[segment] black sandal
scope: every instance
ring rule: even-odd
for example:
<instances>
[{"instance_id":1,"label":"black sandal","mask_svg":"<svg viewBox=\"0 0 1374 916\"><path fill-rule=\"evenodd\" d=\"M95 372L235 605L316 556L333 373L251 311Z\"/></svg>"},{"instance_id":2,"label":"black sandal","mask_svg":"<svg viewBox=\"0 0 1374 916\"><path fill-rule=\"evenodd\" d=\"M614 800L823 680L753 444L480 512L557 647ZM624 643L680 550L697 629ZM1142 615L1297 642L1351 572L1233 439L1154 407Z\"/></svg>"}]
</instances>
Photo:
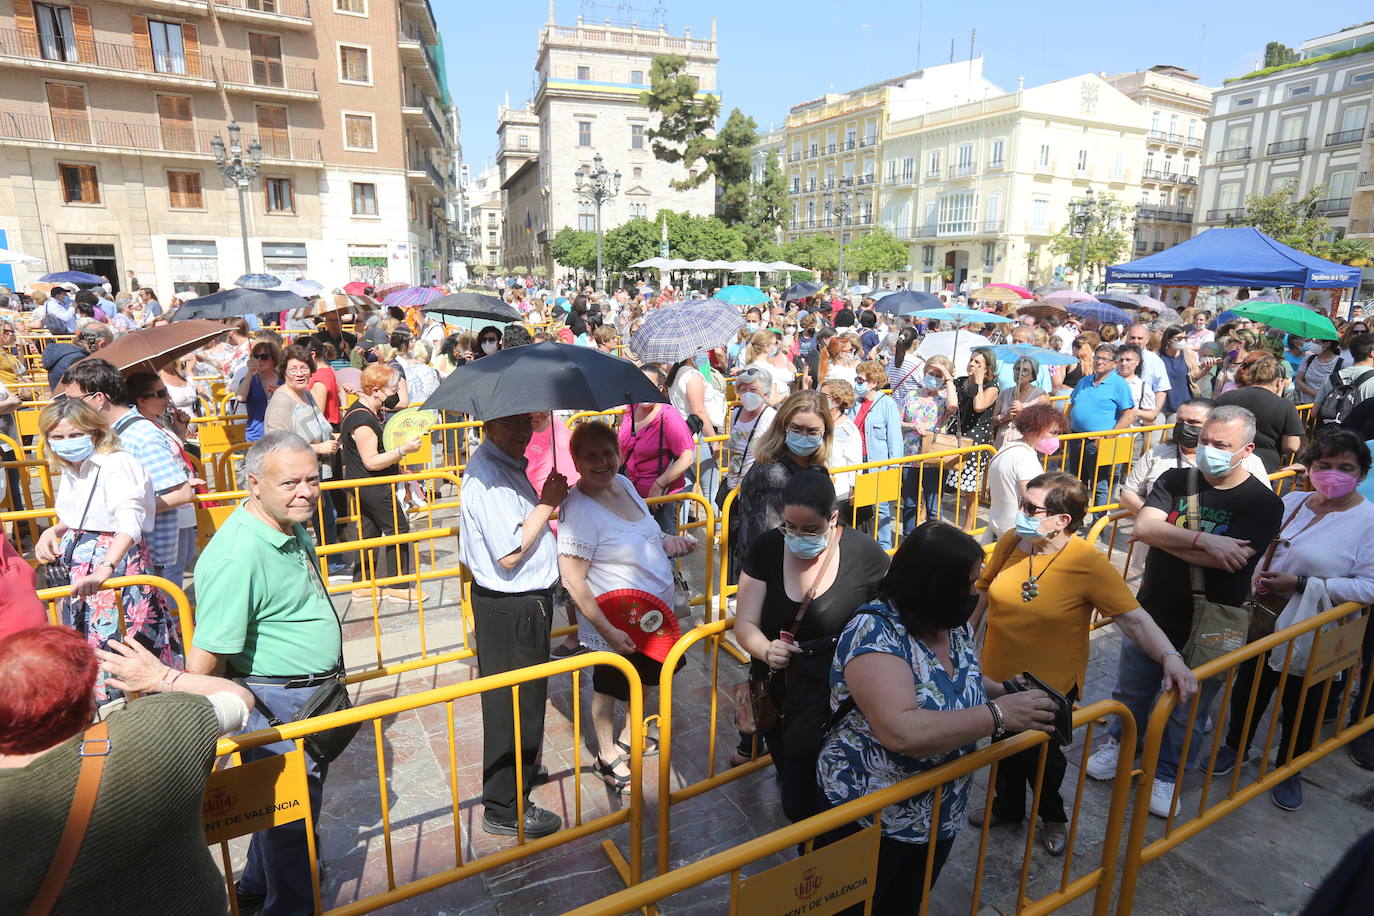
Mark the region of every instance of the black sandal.
<instances>
[{"instance_id":1,"label":"black sandal","mask_svg":"<svg viewBox=\"0 0 1374 916\"><path fill-rule=\"evenodd\" d=\"M628 763L628 755L621 755L608 764L598 754L596 758L592 769L607 785L619 794L624 794L629 787L631 780L630 775L622 776L615 772L615 768L624 763Z\"/></svg>"},{"instance_id":2,"label":"black sandal","mask_svg":"<svg viewBox=\"0 0 1374 916\"><path fill-rule=\"evenodd\" d=\"M646 735L644 739L644 749L642 755L644 757L656 756L659 752L659 744L657 739ZM617 739L616 744L627 756L631 751L630 745Z\"/></svg>"}]
</instances>

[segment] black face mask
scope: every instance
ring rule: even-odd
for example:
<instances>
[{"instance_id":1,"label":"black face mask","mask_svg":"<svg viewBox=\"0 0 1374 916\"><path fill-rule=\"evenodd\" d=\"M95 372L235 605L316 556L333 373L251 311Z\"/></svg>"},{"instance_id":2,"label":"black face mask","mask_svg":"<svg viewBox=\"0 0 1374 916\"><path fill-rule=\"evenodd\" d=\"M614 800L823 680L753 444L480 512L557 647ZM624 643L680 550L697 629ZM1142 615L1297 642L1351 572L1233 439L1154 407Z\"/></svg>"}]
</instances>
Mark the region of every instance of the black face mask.
<instances>
[{"instance_id":1,"label":"black face mask","mask_svg":"<svg viewBox=\"0 0 1374 916\"><path fill-rule=\"evenodd\" d=\"M1175 424L1173 431L1172 440L1174 444L1183 448L1194 448L1198 445L1201 427L1190 425L1179 419Z\"/></svg>"},{"instance_id":2,"label":"black face mask","mask_svg":"<svg viewBox=\"0 0 1374 916\"><path fill-rule=\"evenodd\" d=\"M399 405L400 401L399 393L394 393L383 399L381 406L387 410L393 410Z\"/></svg>"},{"instance_id":3,"label":"black face mask","mask_svg":"<svg viewBox=\"0 0 1374 916\"><path fill-rule=\"evenodd\" d=\"M963 626L968 622L976 608L979 596L975 594L966 595L966 600L954 603L947 611L942 610L934 613L927 611L930 625L937 629L953 629Z\"/></svg>"}]
</instances>

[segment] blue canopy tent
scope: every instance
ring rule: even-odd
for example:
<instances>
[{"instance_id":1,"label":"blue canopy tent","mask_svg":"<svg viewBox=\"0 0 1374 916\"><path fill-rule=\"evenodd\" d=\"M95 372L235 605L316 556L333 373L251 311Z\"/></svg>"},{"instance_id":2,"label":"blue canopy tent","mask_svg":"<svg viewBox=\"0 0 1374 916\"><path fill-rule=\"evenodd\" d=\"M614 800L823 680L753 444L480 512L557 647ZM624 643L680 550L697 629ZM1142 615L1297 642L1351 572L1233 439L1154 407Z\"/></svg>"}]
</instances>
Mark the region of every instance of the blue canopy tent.
<instances>
[{"instance_id":1,"label":"blue canopy tent","mask_svg":"<svg viewBox=\"0 0 1374 916\"><path fill-rule=\"evenodd\" d=\"M1360 284L1361 269L1323 260L1282 244L1253 227L1214 228L1169 249L1132 262L1107 267L1106 282L1180 286L1225 286L1317 288L1354 288Z\"/></svg>"}]
</instances>

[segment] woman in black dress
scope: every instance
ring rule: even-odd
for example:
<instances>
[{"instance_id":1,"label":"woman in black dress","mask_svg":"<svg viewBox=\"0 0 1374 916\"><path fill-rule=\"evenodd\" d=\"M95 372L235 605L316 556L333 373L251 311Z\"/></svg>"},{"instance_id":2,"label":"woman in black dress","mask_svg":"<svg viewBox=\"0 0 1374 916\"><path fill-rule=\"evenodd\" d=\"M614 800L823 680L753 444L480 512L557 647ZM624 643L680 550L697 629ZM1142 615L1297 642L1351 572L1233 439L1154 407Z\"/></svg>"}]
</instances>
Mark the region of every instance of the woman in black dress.
<instances>
[{"instance_id":1,"label":"woman in black dress","mask_svg":"<svg viewBox=\"0 0 1374 916\"><path fill-rule=\"evenodd\" d=\"M383 428L381 414L399 407L399 374L386 363L374 363L362 372L358 399L341 420L340 431L345 479L359 479L400 474L399 460L421 448L421 437L414 437L392 450L382 451ZM358 487L358 505L360 536L365 539L409 532L408 520L396 503L394 484ZM382 579L410 573L409 549L401 545L379 551L363 551L354 572L355 583L370 578ZM412 588L394 585L381 587L383 597L409 601L415 596ZM353 590L353 598L363 598L371 596L370 587Z\"/></svg>"},{"instance_id":2,"label":"woman in black dress","mask_svg":"<svg viewBox=\"0 0 1374 916\"><path fill-rule=\"evenodd\" d=\"M957 384L958 412L955 430L959 435L971 438L974 444L991 444L993 440L993 418L1000 391L997 385L997 372L996 359L990 348L981 347L973 350L968 363L968 375ZM982 486L984 469L988 462L988 453L978 452L968 457L959 468L950 471L945 484L964 494L964 528L969 531L975 526L978 502L977 495Z\"/></svg>"}]
</instances>

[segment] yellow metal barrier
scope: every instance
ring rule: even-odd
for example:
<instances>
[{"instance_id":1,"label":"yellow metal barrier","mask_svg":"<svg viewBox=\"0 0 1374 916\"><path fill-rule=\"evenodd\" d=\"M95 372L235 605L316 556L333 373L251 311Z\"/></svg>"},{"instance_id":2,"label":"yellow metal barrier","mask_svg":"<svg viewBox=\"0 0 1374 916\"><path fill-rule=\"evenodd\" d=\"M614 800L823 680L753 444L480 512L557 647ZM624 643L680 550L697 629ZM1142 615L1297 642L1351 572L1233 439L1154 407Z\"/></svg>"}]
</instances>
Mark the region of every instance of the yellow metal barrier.
<instances>
[{"instance_id":1,"label":"yellow metal barrier","mask_svg":"<svg viewBox=\"0 0 1374 916\"><path fill-rule=\"evenodd\" d=\"M483 438L483 422L466 420L453 422L443 422L435 425L431 432L439 437L441 460L437 462L435 469L459 473L466 467L472 451Z\"/></svg>"},{"instance_id":2,"label":"yellow metal barrier","mask_svg":"<svg viewBox=\"0 0 1374 916\"><path fill-rule=\"evenodd\" d=\"M1364 685L1359 710L1350 708L1355 678L1348 670L1359 665L1364 628L1369 624L1370 609L1348 602L1300 623L1274 633L1194 669L1199 682L1224 677L1210 749L1201 748L1198 763L1202 781L1195 814L1176 824L1176 813L1182 809L1181 778L1175 784L1172 812L1164 821L1163 834L1147 845L1148 807L1166 728L1179 703L1175 690L1162 694L1153 707L1145 734L1141 765L1143 774L1137 788L1123 866L1117 915L1130 916L1141 868L1206 829L1273 786L1374 728L1374 717L1371 713L1371 685ZM1234 684L1242 665L1264 664L1271 651L1283 652L1283 666L1273 700L1275 710L1264 740L1255 781L1241 787L1240 777L1246 761L1242 750L1220 799L1208 805L1214 781L1213 769L1227 729ZM1347 671L1336 723L1329 738L1321 739L1321 712L1317 714L1311 749L1295 758L1292 754L1307 702L1324 711L1331 694L1333 675ZM1290 677L1301 677L1302 696L1294 716L1295 729L1283 751L1289 762L1268 770L1284 691ZM1196 717L1207 712L1199 708L1200 693L1190 702L1179 759L1179 777L1185 775ZM1291 670L1297 637L1314 634L1306 673ZM1242 728L1256 728L1265 710L1255 708L1257 680L1249 695ZM1355 722L1342 725L1353 710ZM1123 739L1122 749L1134 746Z\"/></svg>"},{"instance_id":3,"label":"yellow metal barrier","mask_svg":"<svg viewBox=\"0 0 1374 916\"><path fill-rule=\"evenodd\" d=\"M989 767L988 785L995 783L997 763L1015 754L1040 747L1040 767L1030 809L1035 810L1042 780L1049 736L1040 732L1023 732L896 784L690 864L672 870L603 899L569 911L566 916L613 916L652 906L678 892L692 889L722 875L731 875L730 913L737 912L741 870L752 862L805 843L809 855L817 837L866 817L874 817L887 807L923 793L932 793L931 824L937 824L949 784ZM1086 841L1080 834L1085 774L1080 767L1063 866L1055 889L1035 901L1028 898L1036 818L1029 820L1012 906L998 911L1041 916L1092 893L1094 916L1108 913L1126 810L1130 800L1131 761L1120 760L1101 840ZM1098 718L1115 715L1120 721L1123 740L1135 741L1136 725L1125 705L1106 699L1074 712L1074 728L1086 727L1083 748L1088 750ZM984 805L970 913L981 912L991 818L991 793ZM1094 867L1077 877L1072 876L1076 844L1096 842ZM932 871L929 863L922 881L925 890L921 913L928 912ZM843 883L839 874L819 876L833 888ZM805 855L794 864L799 873L812 864ZM726 912L724 903L716 911Z\"/></svg>"},{"instance_id":4,"label":"yellow metal barrier","mask_svg":"<svg viewBox=\"0 0 1374 916\"><path fill-rule=\"evenodd\" d=\"M574 430L580 423L590 420L601 419L613 427L617 426L620 420L624 416L625 408L614 408L609 410L599 411L580 411L572 414L564 422L569 430Z\"/></svg>"},{"instance_id":5,"label":"yellow metal barrier","mask_svg":"<svg viewBox=\"0 0 1374 916\"><path fill-rule=\"evenodd\" d=\"M1057 455L1042 457L1042 466L1047 470L1061 470L1079 477L1089 489L1089 512L1107 511L1115 506L1114 494L1117 488L1129 475L1135 460L1163 439L1165 433L1173 428L1171 423L1150 426L1121 428L1111 430L1064 434L1059 437L1063 448ZM1087 467L1085 460L1089 443L1096 444L1096 457L1093 467ZM1098 485L1107 484L1107 499L1100 504L1096 502Z\"/></svg>"},{"instance_id":6,"label":"yellow metal barrier","mask_svg":"<svg viewBox=\"0 0 1374 916\"><path fill-rule=\"evenodd\" d=\"M174 602L183 647L190 647L194 623L189 601L180 587L161 577L145 575L132 576L110 577L100 587L100 591L117 591L127 586L151 586L163 591ZM49 620L54 625L62 624L58 602L71 594L71 585L40 589L36 593L37 597L47 604ZM125 634L125 622L121 595L116 594L116 601L121 613L118 619L120 636Z\"/></svg>"},{"instance_id":7,"label":"yellow metal barrier","mask_svg":"<svg viewBox=\"0 0 1374 916\"><path fill-rule=\"evenodd\" d=\"M895 502L893 514L894 540L893 552L901 543L903 503L912 496L903 492L903 471L912 468L923 468L925 463L962 455L965 463L982 453L989 463L996 450L993 445L972 445L963 448L924 453L827 469L832 477L844 474L855 474L851 500L852 510L849 524L857 527L857 510L884 502ZM971 534L981 534L985 527L976 524L980 497L986 488L986 462L980 470L977 488L971 494L954 487L954 516L956 525L963 512L965 529ZM925 499L924 481L919 481L915 497L916 505L923 508ZM940 494L936 498L942 500L948 474L953 471L938 470ZM877 514L876 509L872 514L876 536Z\"/></svg>"},{"instance_id":8,"label":"yellow metal barrier","mask_svg":"<svg viewBox=\"0 0 1374 916\"><path fill-rule=\"evenodd\" d=\"M347 710L219 740L217 754L222 757L239 755L245 750L287 740L294 741L299 752L306 736L356 722L370 727L375 749L379 806L386 867L386 889L325 911L331 916L352 916L418 897L424 893L622 825L628 825L630 854L625 860L608 840L603 845L627 886L639 884L643 871L643 687L633 665L620 654L593 652L401 697L376 701ZM572 741L573 813L571 826L540 839L526 839L523 827L525 786L517 785L517 843L471 860L464 861L463 813L460 792L460 740L455 724L455 703L496 689L512 691L517 780L523 775L518 696L521 685L565 674L572 674ZM446 782L449 790L452 837L444 851L452 856L453 866L398 881L391 800L405 794L407 788L391 785L383 719L413 713L419 716L428 710L442 713L448 745ZM583 761L581 672L597 665L614 666L630 684L628 711L631 776L627 806L585 820L580 778L591 767ZM317 853L311 845L310 865L315 882L316 912L324 911L319 895ZM220 844L230 899L234 899L228 846ZM365 728L355 740L355 746L369 730Z\"/></svg>"}]
</instances>

